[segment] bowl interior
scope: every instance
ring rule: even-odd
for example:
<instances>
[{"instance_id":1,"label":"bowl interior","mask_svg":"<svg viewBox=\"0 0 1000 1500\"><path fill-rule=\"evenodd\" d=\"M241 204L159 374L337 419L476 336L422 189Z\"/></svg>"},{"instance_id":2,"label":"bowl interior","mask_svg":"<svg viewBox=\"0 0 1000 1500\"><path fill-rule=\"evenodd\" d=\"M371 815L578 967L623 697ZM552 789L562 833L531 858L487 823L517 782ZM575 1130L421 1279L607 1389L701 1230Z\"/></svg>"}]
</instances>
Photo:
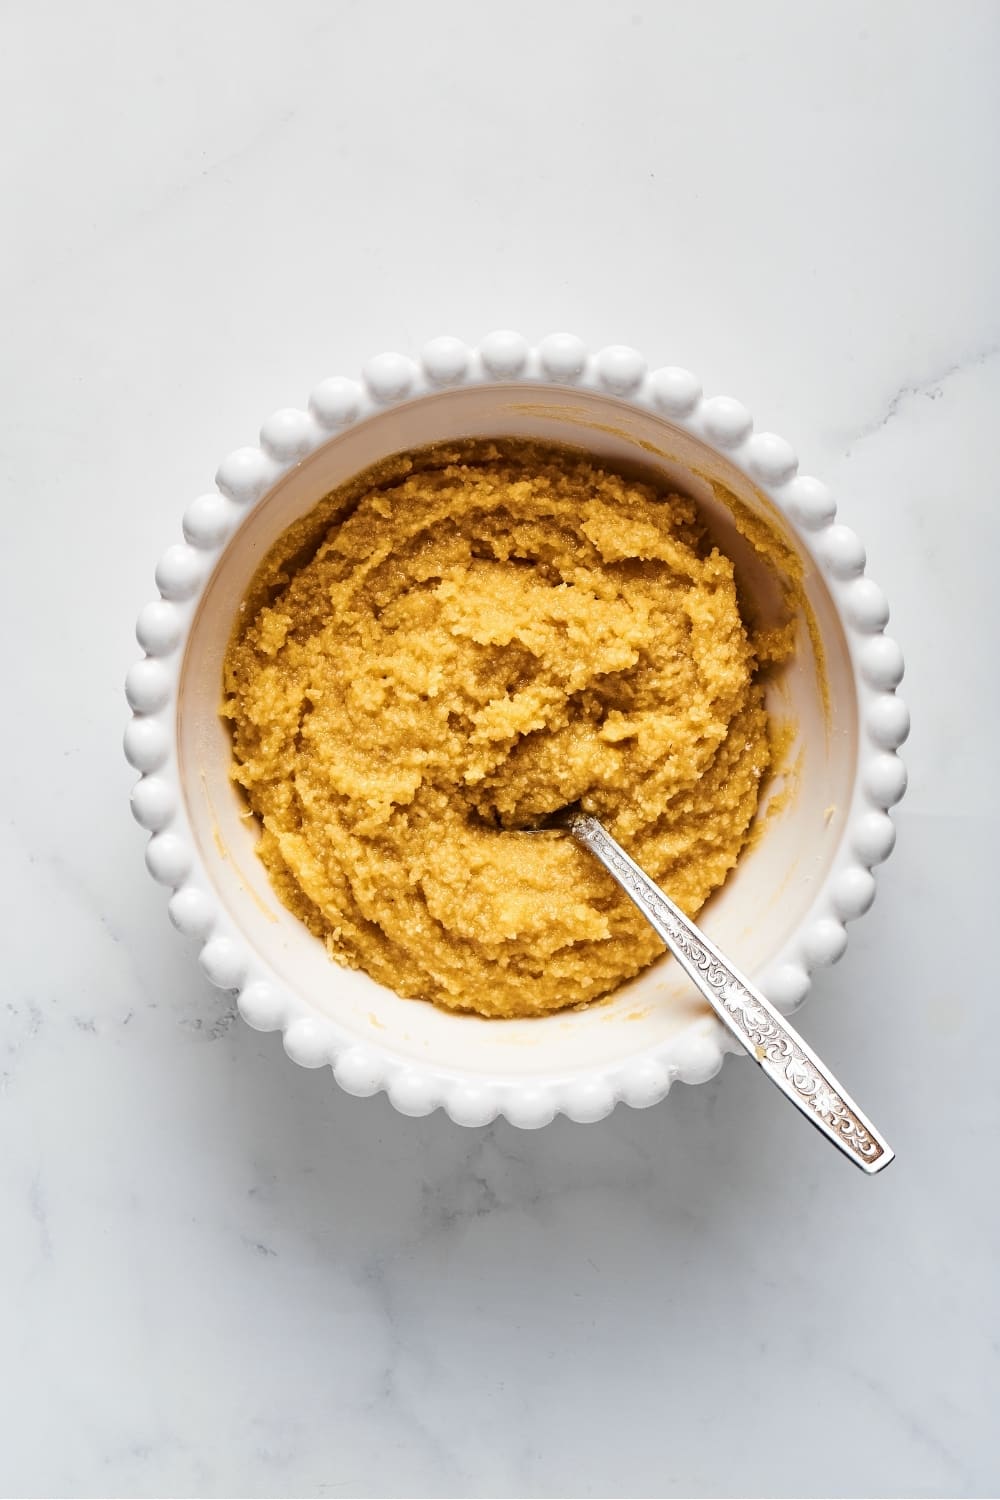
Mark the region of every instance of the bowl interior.
<instances>
[{"instance_id":1,"label":"bowl interior","mask_svg":"<svg viewBox=\"0 0 1000 1500\"><path fill-rule=\"evenodd\" d=\"M229 778L230 743L227 725L219 717L222 663L236 611L262 558L281 533L331 489L391 453L443 440L476 436L522 436L583 447L621 468L649 471L699 500L712 533L735 560L741 583L766 614L781 601L773 574L746 541L711 484L722 485L755 515L765 518L802 560L804 601L794 660L769 684L769 707L797 728L791 759L796 767L775 814L700 916L706 930L746 972L761 979L807 915L835 854L856 775L857 695L848 647L833 601L807 549L764 494L719 452L662 418L602 395L553 387L498 384L445 391L397 406L335 436L282 479L248 515L223 551L192 623L178 694L179 765L187 809L202 862L234 925L284 986L360 1042L375 1042L399 1055L460 1072L518 1077L571 1075L661 1046L680 1030L707 1018L707 1011L675 965L662 961L592 1009L521 1021L489 1021L449 1014L424 1003L401 999L363 974L332 965L322 946L278 901L254 852L255 830Z\"/></svg>"}]
</instances>

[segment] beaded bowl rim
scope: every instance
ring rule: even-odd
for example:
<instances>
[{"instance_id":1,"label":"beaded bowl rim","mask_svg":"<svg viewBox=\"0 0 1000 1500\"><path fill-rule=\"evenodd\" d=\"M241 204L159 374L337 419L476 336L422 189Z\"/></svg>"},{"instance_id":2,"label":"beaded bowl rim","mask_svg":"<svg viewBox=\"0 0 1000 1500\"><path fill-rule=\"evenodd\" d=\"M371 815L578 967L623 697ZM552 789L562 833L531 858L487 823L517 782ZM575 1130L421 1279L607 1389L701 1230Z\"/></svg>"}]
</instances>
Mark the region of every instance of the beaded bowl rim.
<instances>
[{"instance_id":1,"label":"beaded bowl rim","mask_svg":"<svg viewBox=\"0 0 1000 1500\"><path fill-rule=\"evenodd\" d=\"M387 408L462 385L562 385L614 397L686 430L729 460L767 495L816 559L848 642L858 700L857 790L836 856L812 909L768 972L765 987L771 1000L787 1012L804 1000L815 966L836 961L847 947L846 923L866 913L876 895L873 868L893 851L896 830L888 811L906 791L906 770L897 752L909 732L909 713L896 691L904 673L901 649L885 632L890 610L882 590L865 574L866 552L855 532L837 522L835 497L821 480L799 474L793 447L772 432L754 432L750 412L732 397L704 397L698 377L675 365L650 369L638 350L614 344L592 353L572 334L552 334L533 349L519 334L501 329L473 348L450 336L430 340L417 360L395 352L377 355L364 366L360 380L330 377L313 389L307 410L281 408L262 425L259 445L236 449L221 463L213 490L196 497L183 513L183 541L168 547L154 573L159 596L142 609L135 630L144 655L126 674L126 695L132 714L125 731L125 757L141 775L131 792L132 815L149 834L145 862L153 878L170 889L169 915L177 928L200 944L199 963L213 984L237 994L240 1013L257 1030L281 1030L287 1055L304 1067L330 1066L341 1088L362 1096L384 1090L400 1112L420 1116L441 1106L456 1123L479 1126L500 1115L525 1129L544 1125L560 1113L580 1122L603 1118L620 1102L643 1108L663 1098L674 1082L701 1083L718 1072L727 1053L740 1050L719 1022L705 1016L657 1048L568 1079L483 1077L404 1058L374 1041L362 1043L280 983L224 911L198 856L183 797L175 723L176 701L187 638L199 600L233 532L282 477L331 438Z\"/></svg>"}]
</instances>

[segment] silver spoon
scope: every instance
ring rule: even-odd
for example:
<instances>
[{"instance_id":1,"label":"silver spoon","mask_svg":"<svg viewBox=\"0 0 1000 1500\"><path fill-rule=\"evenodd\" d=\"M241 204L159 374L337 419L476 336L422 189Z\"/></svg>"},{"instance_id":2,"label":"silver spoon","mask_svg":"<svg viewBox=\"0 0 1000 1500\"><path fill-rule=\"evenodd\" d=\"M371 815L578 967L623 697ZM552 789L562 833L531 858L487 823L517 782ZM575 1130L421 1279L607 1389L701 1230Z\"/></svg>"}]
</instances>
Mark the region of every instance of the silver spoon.
<instances>
[{"instance_id":1,"label":"silver spoon","mask_svg":"<svg viewBox=\"0 0 1000 1500\"><path fill-rule=\"evenodd\" d=\"M634 862L594 816L571 806L547 819L540 829L563 829L598 859L644 916L719 1017L777 1087L821 1131L867 1174L877 1173L893 1160L893 1151L811 1049L768 1000L727 959Z\"/></svg>"}]
</instances>

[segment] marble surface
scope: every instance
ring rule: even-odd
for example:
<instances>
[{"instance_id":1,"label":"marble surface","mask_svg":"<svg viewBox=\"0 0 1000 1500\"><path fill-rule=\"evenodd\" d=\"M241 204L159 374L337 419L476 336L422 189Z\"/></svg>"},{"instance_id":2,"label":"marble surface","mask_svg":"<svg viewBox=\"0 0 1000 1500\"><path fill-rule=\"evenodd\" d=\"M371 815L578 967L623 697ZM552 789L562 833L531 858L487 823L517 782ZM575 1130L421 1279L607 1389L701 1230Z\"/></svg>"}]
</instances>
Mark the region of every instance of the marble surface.
<instances>
[{"instance_id":1,"label":"marble surface","mask_svg":"<svg viewBox=\"0 0 1000 1500\"><path fill-rule=\"evenodd\" d=\"M990 1495L1000 1486L996 979L974 948L996 928L998 645L996 426L1000 381L996 160L999 9L992 3L550 4L123 3L8 7L0 73L5 329L2 386L4 680L0 1150L0 1491L7 1495L805 1496ZM438 1117L410 1121L287 1063L276 1040L251 1033L199 975L144 871L120 747L133 621L185 504L270 411L380 349L505 326L638 344L655 361L687 364L795 443L806 468L832 481L888 595L909 665L911 791L898 815L899 845L843 963L820 976L800 1024L892 1139L899 1160L882 1180L854 1174L739 1062L652 1110L526 1135L504 1125L464 1132Z\"/></svg>"}]
</instances>

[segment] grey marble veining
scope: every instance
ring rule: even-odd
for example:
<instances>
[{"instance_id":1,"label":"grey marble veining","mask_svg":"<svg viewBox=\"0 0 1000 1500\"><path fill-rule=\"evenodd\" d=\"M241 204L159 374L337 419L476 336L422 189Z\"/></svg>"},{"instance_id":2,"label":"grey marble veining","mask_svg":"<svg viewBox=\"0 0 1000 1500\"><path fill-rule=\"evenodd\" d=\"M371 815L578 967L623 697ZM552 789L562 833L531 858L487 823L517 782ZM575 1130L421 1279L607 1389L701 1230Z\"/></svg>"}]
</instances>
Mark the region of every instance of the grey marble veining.
<instances>
[{"instance_id":1,"label":"grey marble veining","mask_svg":"<svg viewBox=\"0 0 1000 1500\"><path fill-rule=\"evenodd\" d=\"M2 368L4 567L3 984L0 999L1 1494L146 1496L993 1495L999 1484L1000 1325L995 980L959 962L995 923L1000 523L994 438L1000 389L995 178L997 11L991 4L586 4L565 8L290 4L147 9L106 2L12 11L1 63L5 357ZM133 620L185 504L267 413L378 350L508 324L535 338L558 326L695 368L710 389L737 395L834 487L891 602L914 720L897 848L842 963L820 975L798 1023L892 1140L899 1160L874 1182L851 1171L736 1059L711 1083L593 1126L466 1130L338 1094L327 1074L297 1070L202 979L145 874L120 746Z\"/></svg>"}]
</instances>

